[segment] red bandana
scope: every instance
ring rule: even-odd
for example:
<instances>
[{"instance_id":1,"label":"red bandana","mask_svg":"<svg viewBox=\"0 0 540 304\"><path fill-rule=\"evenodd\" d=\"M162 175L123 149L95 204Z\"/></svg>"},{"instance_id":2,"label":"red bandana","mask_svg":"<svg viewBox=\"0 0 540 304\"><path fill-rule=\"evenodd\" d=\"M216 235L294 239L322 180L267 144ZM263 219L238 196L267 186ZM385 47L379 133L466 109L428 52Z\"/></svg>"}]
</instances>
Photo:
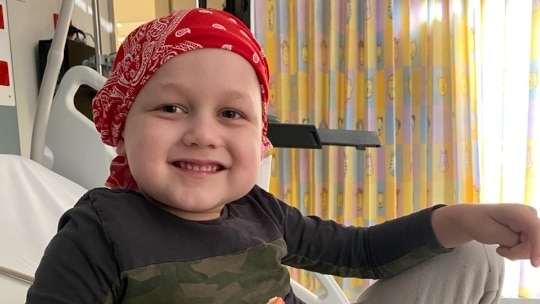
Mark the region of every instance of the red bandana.
<instances>
[{"instance_id":1,"label":"red bandana","mask_svg":"<svg viewBox=\"0 0 540 304\"><path fill-rule=\"evenodd\" d=\"M268 67L266 59L260 46L248 28L237 18L222 10L198 9L181 10L159 19L151 21L139 27L128 35L118 50L110 77L92 101L94 122L101 135L102 140L106 145L116 146L123 130L128 111L141 89L158 68L170 58L191 50L203 48L217 48L230 50L244 57L252 66L256 72L261 87L262 103L262 116L263 124L262 137L263 155L272 146L266 135L267 131L266 107L268 102ZM138 189L137 185L131 174L125 157L116 156L111 163L110 174L105 185L112 188L127 188Z\"/></svg>"}]
</instances>

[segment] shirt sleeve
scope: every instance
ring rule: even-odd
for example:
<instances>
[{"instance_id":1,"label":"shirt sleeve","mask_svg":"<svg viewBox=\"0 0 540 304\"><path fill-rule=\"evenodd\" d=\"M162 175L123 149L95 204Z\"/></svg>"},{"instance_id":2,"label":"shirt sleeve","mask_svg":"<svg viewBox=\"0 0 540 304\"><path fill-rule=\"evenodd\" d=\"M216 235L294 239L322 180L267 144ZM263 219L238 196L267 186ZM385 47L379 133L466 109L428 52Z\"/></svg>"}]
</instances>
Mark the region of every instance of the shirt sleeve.
<instances>
[{"instance_id":1,"label":"shirt sleeve","mask_svg":"<svg viewBox=\"0 0 540 304\"><path fill-rule=\"evenodd\" d=\"M379 279L393 276L425 260L438 254L450 251L440 245L435 236L431 222L431 215L433 210L444 206L440 205L369 227L361 227L345 226L330 220L326 220L313 216L303 216L300 211L278 200L283 218L282 224L284 237L288 247L288 255L281 261L287 265L312 271L346 277L354 277Z\"/></svg>"},{"instance_id":2,"label":"shirt sleeve","mask_svg":"<svg viewBox=\"0 0 540 304\"><path fill-rule=\"evenodd\" d=\"M65 213L60 219L58 231L49 244L46 249L35 274L35 279L28 291L26 303L31 304L38 303L42 304L53 303L57 304L88 303L105 303L108 296L108 303L112 303L110 294L113 282L118 281L119 275L113 252L102 228L98 214L87 196L83 196L75 207Z\"/></svg>"}]
</instances>

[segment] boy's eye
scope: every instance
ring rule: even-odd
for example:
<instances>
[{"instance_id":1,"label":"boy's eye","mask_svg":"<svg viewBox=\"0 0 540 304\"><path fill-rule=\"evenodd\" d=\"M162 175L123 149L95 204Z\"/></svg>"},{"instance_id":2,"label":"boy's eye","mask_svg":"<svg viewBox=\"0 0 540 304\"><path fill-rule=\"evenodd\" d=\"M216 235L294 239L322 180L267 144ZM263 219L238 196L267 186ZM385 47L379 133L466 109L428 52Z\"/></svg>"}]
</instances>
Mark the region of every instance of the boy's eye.
<instances>
[{"instance_id":1,"label":"boy's eye","mask_svg":"<svg viewBox=\"0 0 540 304\"><path fill-rule=\"evenodd\" d=\"M159 109L165 112L172 113L179 113L184 111L178 106L174 105L173 105L164 105Z\"/></svg>"},{"instance_id":2,"label":"boy's eye","mask_svg":"<svg viewBox=\"0 0 540 304\"><path fill-rule=\"evenodd\" d=\"M242 116L238 111L232 110L225 110L222 112L222 116L226 118L235 119L241 118Z\"/></svg>"}]
</instances>

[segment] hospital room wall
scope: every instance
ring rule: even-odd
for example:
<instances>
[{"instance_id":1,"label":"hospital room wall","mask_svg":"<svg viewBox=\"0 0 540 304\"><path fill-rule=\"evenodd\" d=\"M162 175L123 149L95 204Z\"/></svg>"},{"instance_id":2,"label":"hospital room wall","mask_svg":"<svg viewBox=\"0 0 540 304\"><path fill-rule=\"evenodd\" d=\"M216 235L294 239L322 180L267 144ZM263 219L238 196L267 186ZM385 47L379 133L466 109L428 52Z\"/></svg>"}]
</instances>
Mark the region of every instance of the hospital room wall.
<instances>
[{"instance_id":1,"label":"hospital room wall","mask_svg":"<svg viewBox=\"0 0 540 304\"><path fill-rule=\"evenodd\" d=\"M30 153L31 137L34 118L37 106L37 100L39 87L37 45L39 40L52 39L54 34L53 15L60 12L62 0L7 0L7 14L11 51L11 64L13 72L13 82L15 101L15 106L0 106L0 153L20 154L29 157ZM93 36L92 0L76 0L72 15L72 24ZM104 0L99 0L102 52L106 54L112 52L112 24L110 16L110 1ZM93 46L93 39L87 39L87 43Z\"/></svg>"}]
</instances>

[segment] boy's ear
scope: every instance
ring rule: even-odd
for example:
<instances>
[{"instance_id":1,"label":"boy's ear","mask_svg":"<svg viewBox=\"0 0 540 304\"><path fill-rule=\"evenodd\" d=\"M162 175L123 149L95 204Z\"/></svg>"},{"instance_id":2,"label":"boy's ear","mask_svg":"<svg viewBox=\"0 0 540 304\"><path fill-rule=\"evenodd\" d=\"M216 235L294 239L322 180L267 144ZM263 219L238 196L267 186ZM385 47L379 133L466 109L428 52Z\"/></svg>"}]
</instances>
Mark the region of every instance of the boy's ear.
<instances>
[{"instance_id":1,"label":"boy's ear","mask_svg":"<svg viewBox=\"0 0 540 304\"><path fill-rule=\"evenodd\" d=\"M117 155L120 156L126 156L125 145L124 141L122 136L120 136L120 138L118 140L116 147L115 147Z\"/></svg>"}]
</instances>

